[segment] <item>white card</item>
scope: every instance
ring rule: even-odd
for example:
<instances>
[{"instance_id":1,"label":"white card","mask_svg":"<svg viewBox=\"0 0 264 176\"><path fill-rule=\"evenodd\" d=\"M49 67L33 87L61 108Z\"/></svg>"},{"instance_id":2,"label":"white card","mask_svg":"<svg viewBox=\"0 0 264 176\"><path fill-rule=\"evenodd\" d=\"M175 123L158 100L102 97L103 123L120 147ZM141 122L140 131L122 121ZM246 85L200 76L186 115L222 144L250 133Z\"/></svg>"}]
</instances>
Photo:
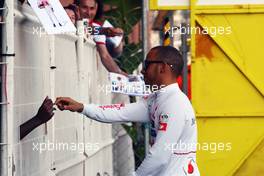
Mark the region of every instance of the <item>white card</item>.
<instances>
[{"instance_id":1,"label":"white card","mask_svg":"<svg viewBox=\"0 0 264 176\"><path fill-rule=\"evenodd\" d=\"M59 1L60 0L28 0L28 1L39 19L45 30L48 34L54 34L71 33L75 33L76 29L74 25L71 21L64 9Z\"/></svg>"}]
</instances>

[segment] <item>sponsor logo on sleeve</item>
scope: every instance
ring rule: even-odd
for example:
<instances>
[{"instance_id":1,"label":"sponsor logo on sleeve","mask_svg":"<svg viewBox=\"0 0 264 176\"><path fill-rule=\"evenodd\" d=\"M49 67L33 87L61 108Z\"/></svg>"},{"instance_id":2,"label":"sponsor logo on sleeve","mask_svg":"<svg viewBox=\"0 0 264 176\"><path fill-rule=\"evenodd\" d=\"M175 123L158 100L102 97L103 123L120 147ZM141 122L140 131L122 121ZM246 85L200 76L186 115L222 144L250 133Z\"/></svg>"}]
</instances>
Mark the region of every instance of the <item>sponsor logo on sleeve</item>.
<instances>
[{"instance_id":1,"label":"sponsor logo on sleeve","mask_svg":"<svg viewBox=\"0 0 264 176\"><path fill-rule=\"evenodd\" d=\"M123 104L118 104L106 105L100 106L98 107L104 110L109 109L115 109L119 110L123 107L124 107L126 106L122 103Z\"/></svg>"},{"instance_id":2,"label":"sponsor logo on sleeve","mask_svg":"<svg viewBox=\"0 0 264 176\"><path fill-rule=\"evenodd\" d=\"M167 129L168 124L167 124L169 116L166 114L161 114L159 117L159 126L158 130L161 131L166 131Z\"/></svg>"},{"instance_id":3,"label":"sponsor logo on sleeve","mask_svg":"<svg viewBox=\"0 0 264 176\"><path fill-rule=\"evenodd\" d=\"M160 122L159 125L159 129L157 130L162 131L166 131L167 129L167 123L164 123Z\"/></svg>"}]
</instances>

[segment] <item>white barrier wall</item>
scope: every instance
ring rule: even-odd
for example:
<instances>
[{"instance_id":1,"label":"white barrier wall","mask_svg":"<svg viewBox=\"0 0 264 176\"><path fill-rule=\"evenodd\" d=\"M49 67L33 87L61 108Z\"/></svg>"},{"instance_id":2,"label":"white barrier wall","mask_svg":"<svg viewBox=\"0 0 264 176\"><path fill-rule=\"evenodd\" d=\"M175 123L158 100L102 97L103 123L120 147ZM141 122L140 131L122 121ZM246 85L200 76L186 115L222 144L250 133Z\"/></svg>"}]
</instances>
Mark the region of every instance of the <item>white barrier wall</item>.
<instances>
[{"instance_id":1,"label":"white barrier wall","mask_svg":"<svg viewBox=\"0 0 264 176\"><path fill-rule=\"evenodd\" d=\"M50 176L54 175L65 176L91 176L99 174L113 175L112 156L112 146L113 142L111 125L95 122L76 113L55 111L55 117L46 124L39 127L32 132L21 141L19 139L19 125L26 121L35 115L46 95L50 96L53 99L58 96L68 96L80 101L98 103L102 104L111 103L111 94L99 93L99 85L103 85L107 83L107 72L101 63L96 51L94 43L90 41L85 42L82 50L83 58L79 58L80 54L77 49L77 45L78 37L67 35L52 36L44 35L40 36L36 29L40 27L29 6L25 5L23 8L17 6L15 21L15 49L16 55L15 59L14 76L15 81L14 90L14 146L13 150L14 166L14 175L19 176L41 176L45 175ZM43 148L46 144L46 150L39 151L40 144ZM79 151L75 148L77 143L80 149ZM54 65L57 69L50 69ZM87 148L82 147L84 143Z\"/></svg>"}]
</instances>

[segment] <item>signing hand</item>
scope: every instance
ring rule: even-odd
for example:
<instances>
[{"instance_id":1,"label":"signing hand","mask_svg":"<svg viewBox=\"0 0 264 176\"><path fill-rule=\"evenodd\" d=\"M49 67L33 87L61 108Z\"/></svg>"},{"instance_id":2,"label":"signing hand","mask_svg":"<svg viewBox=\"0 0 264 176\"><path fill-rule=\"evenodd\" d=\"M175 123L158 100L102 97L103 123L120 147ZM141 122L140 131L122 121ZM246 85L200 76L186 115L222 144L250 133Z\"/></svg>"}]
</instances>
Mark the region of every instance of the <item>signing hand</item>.
<instances>
[{"instance_id":1,"label":"signing hand","mask_svg":"<svg viewBox=\"0 0 264 176\"><path fill-rule=\"evenodd\" d=\"M107 36L107 37L122 36L123 36L124 33L122 29L120 28L103 28L101 32L103 34Z\"/></svg>"},{"instance_id":2,"label":"signing hand","mask_svg":"<svg viewBox=\"0 0 264 176\"><path fill-rule=\"evenodd\" d=\"M83 104L76 101L68 97L60 97L56 98L55 104L56 104L58 108L62 111L64 110L68 110L74 112L82 112L84 107Z\"/></svg>"}]
</instances>

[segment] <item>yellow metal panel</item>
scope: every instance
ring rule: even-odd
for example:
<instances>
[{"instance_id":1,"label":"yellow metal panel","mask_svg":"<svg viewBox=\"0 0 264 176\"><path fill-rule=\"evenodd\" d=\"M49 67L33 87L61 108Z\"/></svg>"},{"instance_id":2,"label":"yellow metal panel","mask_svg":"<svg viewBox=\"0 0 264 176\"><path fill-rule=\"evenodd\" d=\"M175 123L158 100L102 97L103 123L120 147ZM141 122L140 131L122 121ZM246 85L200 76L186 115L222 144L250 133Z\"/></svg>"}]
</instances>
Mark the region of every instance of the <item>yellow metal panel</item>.
<instances>
[{"instance_id":1,"label":"yellow metal panel","mask_svg":"<svg viewBox=\"0 0 264 176\"><path fill-rule=\"evenodd\" d=\"M264 58L261 49L262 35L258 37L254 34L264 29L260 23L262 14L247 15L228 14L228 15L196 15L196 21L200 24L201 28L219 26L225 27L231 25L234 31L228 36L215 36L211 33L208 35L196 35L195 48L195 58L192 67L192 101L198 117L198 121L199 143L208 142L231 142L232 146L232 151L228 152L221 152L214 154L204 151L199 151L197 157L199 166L201 170L201 175L235 175L241 175L241 173L246 173L251 176L258 172L264 163L257 165L252 164L258 161L253 156L264 154L257 149L264 137L264 116L263 79L263 72L258 64L262 65L264 61L259 58ZM241 29L245 26L249 26L252 24L253 28ZM256 21L252 22L253 18ZM242 23L240 19L244 20Z\"/></svg>"},{"instance_id":2,"label":"yellow metal panel","mask_svg":"<svg viewBox=\"0 0 264 176\"><path fill-rule=\"evenodd\" d=\"M231 14L238 13L264 13L264 5L259 4L237 4L235 5L198 5L196 7L196 14L225 14L227 13Z\"/></svg>"},{"instance_id":3,"label":"yellow metal panel","mask_svg":"<svg viewBox=\"0 0 264 176\"><path fill-rule=\"evenodd\" d=\"M198 128L199 136L198 140L201 147L197 154L198 165L202 176L221 176L232 175L236 170L254 150L256 146L260 144L263 138L264 132L264 118L256 118L252 117L248 118L243 117L239 118L229 117L225 117L221 118L198 118ZM205 145L209 145L208 150L206 149ZM219 150L215 150L218 148ZM230 148L231 145L231 151Z\"/></svg>"},{"instance_id":4,"label":"yellow metal panel","mask_svg":"<svg viewBox=\"0 0 264 176\"><path fill-rule=\"evenodd\" d=\"M250 176L248 175L257 176L263 176L264 170L263 164L264 162L264 139L263 139L259 146L255 149L253 153L246 159L239 169L234 175L237 176Z\"/></svg>"},{"instance_id":5,"label":"yellow metal panel","mask_svg":"<svg viewBox=\"0 0 264 176\"><path fill-rule=\"evenodd\" d=\"M227 28L229 25L232 29L232 33L228 35L220 35L212 36L212 38L221 48L229 57L235 64L239 69L249 80L258 90L264 96L264 77L263 68L264 60L259 58L264 58L264 52L261 52L260 46L263 45L264 37L262 33L264 30L264 14L229 14L227 15L215 15L197 16L198 21L202 26L213 27L217 27L221 26Z\"/></svg>"},{"instance_id":6,"label":"yellow metal panel","mask_svg":"<svg viewBox=\"0 0 264 176\"><path fill-rule=\"evenodd\" d=\"M232 27L232 33L228 35L214 35L213 31L206 35L195 35L195 41L192 50L193 54L192 77L192 101L195 108L198 119L198 125L199 143L208 142L231 142L233 147L231 152L221 152L214 154L204 151L199 151L197 157L199 166L201 171L201 175L217 175L221 176L225 175L229 176L233 175L258 176L263 175L262 169L264 162L263 142L264 138L264 73L262 67L264 64L264 52L261 52L264 39L263 30L264 32L264 13L248 14L228 14L229 9L223 14L199 14L199 7L195 6L195 10L193 26L196 24L202 28L223 27Z\"/></svg>"},{"instance_id":7,"label":"yellow metal panel","mask_svg":"<svg viewBox=\"0 0 264 176\"><path fill-rule=\"evenodd\" d=\"M158 4L158 0L150 0L149 2L149 6L150 10L185 10L189 9L189 6L159 6Z\"/></svg>"},{"instance_id":8,"label":"yellow metal panel","mask_svg":"<svg viewBox=\"0 0 264 176\"><path fill-rule=\"evenodd\" d=\"M241 72L239 68L230 60L208 35L197 35L196 40L196 57L195 62L192 67L192 101L198 116L223 116L227 115L238 116L264 116L264 100L259 92L248 80Z\"/></svg>"},{"instance_id":9,"label":"yellow metal panel","mask_svg":"<svg viewBox=\"0 0 264 176\"><path fill-rule=\"evenodd\" d=\"M158 5L157 0L150 0L149 2L149 6L150 10L158 10Z\"/></svg>"},{"instance_id":10,"label":"yellow metal panel","mask_svg":"<svg viewBox=\"0 0 264 176\"><path fill-rule=\"evenodd\" d=\"M195 2L195 8L197 9L196 14L205 13L217 14L219 13L223 14L224 13L264 13L264 5L262 4L239 4L239 3L235 5L200 5ZM158 0L150 0L149 2L149 6L150 10L186 10L190 9L192 5L188 6L176 5L178 6L159 6L158 4Z\"/></svg>"}]
</instances>

